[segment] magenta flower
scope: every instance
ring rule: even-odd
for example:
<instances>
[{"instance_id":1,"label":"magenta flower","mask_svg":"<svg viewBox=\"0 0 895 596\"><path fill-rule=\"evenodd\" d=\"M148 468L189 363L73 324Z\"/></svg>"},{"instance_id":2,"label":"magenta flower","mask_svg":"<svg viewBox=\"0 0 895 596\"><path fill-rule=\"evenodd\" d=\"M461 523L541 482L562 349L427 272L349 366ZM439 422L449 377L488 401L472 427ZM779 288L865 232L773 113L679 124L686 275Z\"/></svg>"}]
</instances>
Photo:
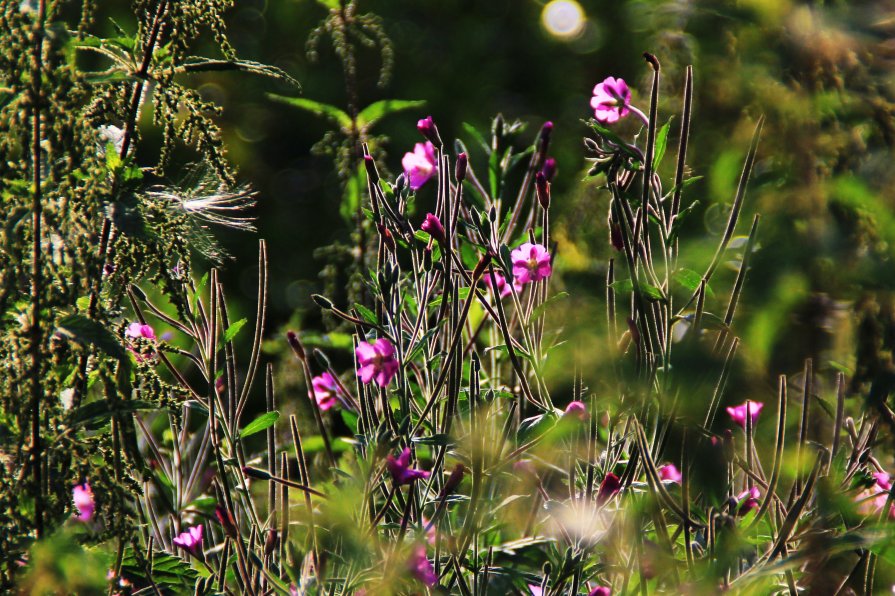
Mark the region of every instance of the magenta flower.
<instances>
[{"instance_id":1,"label":"magenta flower","mask_svg":"<svg viewBox=\"0 0 895 596\"><path fill-rule=\"evenodd\" d=\"M549 253L543 245L537 244L525 243L511 252L514 279L520 284L526 284L542 280L552 275L552 268Z\"/></svg>"},{"instance_id":2,"label":"magenta flower","mask_svg":"<svg viewBox=\"0 0 895 596\"><path fill-rule=\"evenodd\" d=\"M506 279L501 273L495 272L494 277L496 281L497 293L501 299L512 293L512 289L506 280ZM484 277L484 282L490 289L492 285L491 277L488 273Z\"/></svg>"},{"instance_id":3,"label":"magenta flower","mask_svg":"<svg viewBox=\"0 0 895 596\"><path fill-rule=\"evenodd\" d=\"M203 526L200 524L187 529L189 530L180 534L172 540L173 544L185 550L194 556L198 557L202 555Z\"/></svg>"},{"instance_id":4,"label":"magenta flower","mask_svg":"<svg viewBox=\"0 0 895 596\"><path fill-rule=\"evenodd\" d=\"M543 594L543 589L540 585L532 584L528 584L528 587L530 591L532 596L542 596Z\"/></svg>"},{"instance_id":5,"label":"magenta flower","mask_svg":"<svg viewBox=\"0 0 895 596\"><path fill-rule=\"evenodd\" d=\"M310 398L315 398L320 410L325 411L339 404L337 397L340 391L340 387L332 375L328 372L325 372L320 375L313 377L312 382L313 392L310 390L308 394Z\"/></svg>"},{"instance_id":6,"label":"magenta flower","mask_svg":"<svg viewBox=\"0 0 895 596\"><path fill-rule=\"evenodd\" d=\"M750 511L759 507L759 500L761 494L757 486L752 486L751 488L737 495L736 499L738 507L736 512L740 515L745 515Z\"/></svg>"},{"instance_id":7,"label":"magenta flower","mask_svg":"<svg viewBox=\"0 0 895 596\"><path fill-rule=\"evenodd\" d=\"M389 340L380 337L372 344L365 342L360 342L356 349L356 354L359 364L358 374L365 385L374 380L381 387L386 387L397 373L399 368L399 364L395 357L395 349Z\"/></svg>"},{"instance_id":8,"label":"magenta flower","mask_svg":"<svg viewBox=\"0 0 895 596\"><path fill-rule=\"evenodd\" d=\"M753 402L748 400L741 405L733 407L727 407L726 410L730 416L733 422L745 429L746 425L747 408L748 408L752 426L754 427L764 404L760 402Z\"/></svg>"},{"instance_id":9,"label":"magenta flower","mask_svg":"<svg viewBox=\"0 0 895 596\"><path fill-rule=\"evenodd\" d=\"M588 596L611 596L612 592L610 588L605 586L597 586L589 592Z\"/></svg>"},{"instance_id":10,"label":"magenta flower","mask_svg":"<svg viewBox=\"0 0 895 596\"><path fill-rule=\"evenodd\" d=\"M87 522L92 519L95 509L95 504L93 492L88 482L86 481L82 484L73 486L73 501L79 513L74 517L80 521Z\"/></svg>"},{"instance_id":11,"label":"magenta flower","mask_svg":"<svg viewBox=\"0 0 895 596\"><path fill-rule=\"evenodd\" d=\"M588 419L588 415L586 407L584 403L578 400L574 400L568 404L564 412L564 416L574 416L583 421Z\"/></svg>"},{"instance_id":12,"label":"magenta flower","mask_svg":"<svg viewBox=\"0 0 895 596\"><path fill-rule=\"evenodd\" d=\"M599 488L597 496L597 502L600 506L604 504L620 491L621 485L620 479L615 473L608 473L604 478Z\"/></svg>"},{"instance_id":13,"label":"magenta flower","mask_svg":"<svg viewBox=\"0 0 895 596\"><path fill-rule=\"evenodd\" d=\"M438 576L436 575L432 566L426 555L426 547L422 545L416 545L411 552L410 558L407 563L410 574L415 578L427 586L435 586L438 582Z\"/></svg>"},{"instance_id":14,"label":"magenta flower","mask_svg":"<svg viewBox=\"0 0 895 596\"><path fill-rule=\"evenodd\" d=\"M660 480L669 481L673 483L680 483L682 478L683 477L674 464L666 464L658 469L658 473Z\"/></svg>"},{"instance_id":15,"label":"magenta flower","mask_svg":"<svg viewBox=\"0 0 895 596\"><path fill-rule=\"evenodd\" d=\"M402 165L411 189L416 190L420 188L434 175L437 170L437 164L435 154L435 149L432 143L428 141L425 143L419 143L415 144L413 153L409 152L405 154L402 160Z\"/></svg>"},{"instance_id":16,"label":"magenta flower","mask_svg":"<svg viewBox=\"0 0 895 596\"><path fill-rule=\"evenodd\" d=\"M856 500L859 501L859 511L865 515L878 514L885 507L892 484L890 475L884 472L877 472L872 475L874 484L871 488L863 491L856 496ZM895 503L889 508L889 519L895 519Z\"/></svg>"},{"instance_id":17,"label":"magenta flower","mask_svg":"<svg viewBox=\"0 0 895 596\"><path fill-rule=\"evenodd\" d=\"M446 235L445 230L439 218L435 215L431 213L427 213L425 219L421 225L421 230L427 233L435 240L440 243L446 242Z\"/></svg>"},{"instance_id":18,"label":"magenta flower","mask_svg":"<svg viewBox=\"0 0 895 596\"><path fill-rule=\"evenodd\" d=\"M410 484L414 479L427 479L431 474L427 471L416 469L410 467L410 458L411 454L409 448L405 448L397 459L392 455L387 456L386 465L394 480L399 485Z\"/></svg>"},{"instance_id":19,"label":"magenta flower","mask_svg":"<svg viewBox=\"0 0 895 596\"><path fill-rule=\"evenodd\" d=\"M126 337L134 339L143 338L154 341L157 339L156 335L153 329L150 325L137 322L132 322L127 328L125 332Z\"/></svg>"},{"instance_id":20,"label":"magenta flower","mask_svg":"<svg viewBox=\"0 0 895 596\"><path fill-rule=\"evenodd\" d=\"M630 112L631 91L623 79L611 77L607 77L604 81L596 85L593 90L593 96L590 103L595 112L595 117L598 122L610 124L616 122L621 118L627 116Z\"/></svg>"}]
</instances>

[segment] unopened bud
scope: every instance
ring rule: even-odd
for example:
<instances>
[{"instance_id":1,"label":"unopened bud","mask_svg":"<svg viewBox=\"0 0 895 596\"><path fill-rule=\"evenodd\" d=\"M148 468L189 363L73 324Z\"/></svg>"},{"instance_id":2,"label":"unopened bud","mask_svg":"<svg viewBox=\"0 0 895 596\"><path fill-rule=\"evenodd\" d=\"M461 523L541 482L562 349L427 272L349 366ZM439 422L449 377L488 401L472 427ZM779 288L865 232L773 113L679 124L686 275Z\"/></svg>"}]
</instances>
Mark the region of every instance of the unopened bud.
<instances>
[{"instance_id":1,"label":"unopened bud","mask_svg":"<svg viewBox=\"0 0 895 596\"><path fill-rule=\"evenodd\" d=\"M325 310L333 310L333 303L328 299L321 295L317 294L312 294L311 298L319 307Z\"/></svg>"},{"instance_id":2,"label":"unopened bud","mask_svg":"<svg viewBox=\"0 0 895 596\"><path fill-rule=\"evenodd\" d=\"M544 123L540 132L540 150L545 153L549 144L554 126L551 120Z\"/></svg>"},{"instance_id":3,"label":"unopened bud","mask_svg":"<svg viewBox=\"0 0 895 596\"><path fill-rule=\"evenodd\" d=\"M377 170L374 158L369 154L364 156L364 161L368 177L375 183L378 183L379 179L379 175Z\"/></svg>"},{"instance_id":4,"label":"unopened bud","mask_svg":"<svg viewBox=\"0 0 895 596\"><path fill-rule=\"evenodd\" d=\"M457 157L455 174L457 182L461 182L465 180L467 173L468 161L468 157L465 152L461 152Z\"/></svg>"},{"instance_id":5,"label":"unopened bud","mask_svg":"<svg viewBox=\"0 0 895 596\"><path fill-rule=\"evenodd\" d=\"M420 133L437 148L440 150L443 144L435 124L431 116L427 116L427 117L418 121L417 128Z\"/></svg>"},{"instance_id":6,"label":"unopened bud","mask_svg":"<svg viewBox=\"0 0 895 596\"><path fill-rule=\"evenodd\" d=\"M439 218L431 213L427 213L424 221L421 225L421 229L430 235L435 240L441 244L445 243L447 239L446 238L445 230Z\"/></svg>"},{"instance_id":7,"label":"unopened bud","mask_svg":"<svg viewBox=\"0 0 895 596\"><path fill-rule=\"evenodd\" d=\"M450 475L445 483L441 492L441 496L444 497L450 494L456 490L463 478L465 473L465 466L461 463L457 463L454 467Z\"/></svg>"},{"instance_id":8,"label":"unopened bud","mask_svg":"<svg viewBox=\"0 0 895 596\"><path fill-rule=\"evenodd\" d=\"M548 210L550 203L550 193L549 184L546 177L543 172L537 172L535 180L536 192L538 200L543 209Z\"/></svg>"},{"instance_id":9,"label":"unopened bud","mask_svg":"<svg viewBox=\"0 0 895 596\"><path fill-rule=\"evenodd\" d=\"M268 532L264 548L265 555L271 555L276 549L279 543L279 538L277 530L271 528Z\"/></svg>"},{"instance_id":10,"label":"unopened bud","mask_svg":"<svg viewBox=\"0 0 895 596\"><path fill-rule=\"evenodd\" d=\"M243 466L242 469L243 473L248 477L266 481L271 479L270 473L262 469L256 468L249 466Z\"/></svg>"},{"instance_id":11,"label":"unopened bud","mask_svg":"<svg viewBox=\"0 0 895 596\"><path fill-rule=\"evenodd\" d=\"M389 230L382 224L377 224L377 228L384 245L392 252L395 252L396 248L396 244L393 236Z\"/></svg>"},{"instance_id":12,"label":"unopened bud","mask_svg":"<svg viewBox=\"0 0 895 596\"><path fill-rule=\"evenodd\" d=\"M296 333L290 330L286 334L288 343L295 354L300 360L304 361L306 357L304 349Z\"/></svg>"},{"instance_id":13,"label":"unopened bud","mask_svg":"<svg viewBox=\"0 0 895 596\"><path fill-rule=\"evenodd\" d=\"M215 515L219 523L220 523L228 537L232 539L237 539L238 533L234 518L230 512L220 505L217 505L215 509Z\"/></svg>"}]
</instances>

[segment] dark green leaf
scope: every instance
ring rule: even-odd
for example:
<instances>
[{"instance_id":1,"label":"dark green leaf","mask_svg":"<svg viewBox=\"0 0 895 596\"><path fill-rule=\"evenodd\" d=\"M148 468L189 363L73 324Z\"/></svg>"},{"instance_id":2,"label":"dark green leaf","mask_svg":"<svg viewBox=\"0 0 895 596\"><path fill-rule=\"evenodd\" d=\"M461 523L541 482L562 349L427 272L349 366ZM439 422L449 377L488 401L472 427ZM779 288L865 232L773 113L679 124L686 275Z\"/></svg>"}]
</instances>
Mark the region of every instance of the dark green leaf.
<instances>
[{"instance_id":1,"label":"dark green leaf","mask_svg":"<svg viewBox=\"0 0 895 596\"><path fill-rule=\"evenodd\" d=\"M655 172L658 168L666 151L671 122L672 118L670 118L661 128L658 132L656 137L655 150L653 164L653 171Z\"/></svg>"}]
</instances>

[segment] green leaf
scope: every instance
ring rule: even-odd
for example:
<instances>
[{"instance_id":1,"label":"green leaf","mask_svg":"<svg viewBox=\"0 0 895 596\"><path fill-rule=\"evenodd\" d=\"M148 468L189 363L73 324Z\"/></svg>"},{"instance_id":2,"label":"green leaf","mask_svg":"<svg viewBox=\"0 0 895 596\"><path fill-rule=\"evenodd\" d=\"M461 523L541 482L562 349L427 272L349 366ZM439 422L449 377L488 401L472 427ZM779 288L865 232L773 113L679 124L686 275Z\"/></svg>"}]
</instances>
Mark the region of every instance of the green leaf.
<instances>
[{"instance_id":1,"label":"green leaf","mask_svg":"<svg viewBox=\"0 0 895 596\"><path fill-rule=\"evenodd\" d=\"M416 437L412 438L412 442L416 444L444 447L451 444L451 440L450 435L441 433L430 436L422 437Z\"/></svg>"},{"instance_id":2,"label":"green leaf","mask_svg":"<svg viewBox=\"0 0 895 596\"><path fill-rule=\"evenodd\" d=\"M318 4L325 8L332 10L336 10L340 9L340 4L339 0L316 0Z\"/></svg>"},{"instance_id":3,"label":"green leaf","mask_svg":"<svg viewBox=\"0 0 895 596\"><path fill-rule=\"evenodd\" d=\"M550 297L533 310L529 318L529 321L537 320L546 310L548 306L569 296L569 292L562 291Z\"/></svg>"},{"instance_id":4,"label":"green leaf","mask_svg":"<svg viewBox=\"0 0 895 596\"><path fill-rule=\"evenodd\" d=\"M465 300L469 295L470 287L466 287L458 289L458 296L459 300ZM437 297L429 302L429 306L440 306L443 301L443 295Z\"/></svg>"},{"instance_id":5,"label":"green leaf","mask_svg":"<svg viewBox=\"0 0 895 596\"><path fill-rule=\"evenodd\" d=\"M377 320L376 316L374 312L368 308L358 303L355 303L355 308L361 316L363 320L369 323L373 324L377 324Z\"/></svg>"},{"instance_id":6,"label":"green leaf","mask_svg":"<svg viewBox=\"0 0 895 596\"><path fill-rule=\"evenodd\" d=\"M463 129L477 142L478 142L486 153L486 154L490 154L490 147L481 134L475 127L468 123L464 122L462 125Z\"/></svg>"},{"instance_id":7,"label":"green leaf","mask_svg":"<svg viewBox=\"0 0 895 596\"><path fill-rule=\"evenodd\" d=\"M611 142L619 147L623 152L637 160L641 159L639 154L625 141L609 128L603 126L594 120L588 121L588 123L594 131Z\"/></svg>"},{"instance_id":8,"label":"green leaf","mask_svg":"<svg viewBox=\"0 0 895 596\"><path fill-rule=\"evenodd\" d=\"M223 335L222 341L225 344L233 340L243 326L247 323L247 319L243 318L235 322L228 326Z\"/></svg>"},{"instance_id":9,"label":"green leaf","mask_svg":"<svg viewBox=\"0 0 895 596\"><path fill-rule=\"evenodd\" d=\"M363 165L358 165L358 172L347 180L341 204L339 210L340 214L346 222L353 223L359 206L362 202L361 196L366 188L366 173Z\"/></svg>"},{"instance_id":10,"label":"green leaf","mask_svg":"<svg viewBox=\"0 0 895 596\"><path fill-rule=\"evenodd\" d=\"M699 273L689 269L680 269L674 274L673 278L685 288L692 292L696 291L701 283L702 277ZM710 296L714 296L714 292L708 284L706 286L706 294Z\"/></svg>"},{"instance_id":11,"label":"green leaf","mask_svg":"<svg viewBox=\"0 0 895 596\"><path fill-rule=\"evenodd\" d=\"M57 324L57 332L83 345L91 345L120 361L123 366L130 366L126 351L115 336L105 327L81 314L73 314L62 318Z\"/></svg>"},{"instance_id":12,"label":"green leaf","mask_svg":"<svg viewBox=\"0 0 895 596\"><path fill-rule=\"evenodd\" d=\"M87 403L71 411L69 415L72 426L83 424L91 428L102 426L116 413L129 413L147 410L156 411L160 409L158 403L142 400L117 400L113 402L105 399L101 399Z\"/></svg>"},{"instance_id":13,"label":"green leaf","mask_svg":"<svg viewBox=\"0 0 895 596\"><path fill-rule=\"evenodd\" d=\"M278 411L272 411L260 415L238 432L238 438L242 439L267 429L276 423L280 415Z\"/></svg>"},{"instance_id":14,"label":"green leaf","mask_svg":"<svg viewBox=\"0 0 895 596\"><path fill-rule=\"evenodd\" d=\"M373 103L364 108L357 116L358 127L366 129L385 116L401 111L411 109L424 107L426 102L422 100L382 100Z\"/></svg>"},{"instance_id":15,"label":"green leaf","mask_svg":"<svg viewBox=\"0 0 895 596\"><path fill-rule=\"evenodd\" d=\"M192 567L182 559L161 551L153 551L152 556L152 565L151 576L153 584L161 588L165 588L162 593L191 593L198 575ZM147 571L148 561L145 566L138 561L130 546L125 549L121 570L122 575L131 581L141 585L150 585Z\"/></svg>"},{"instance_id":16,"label":"green leaf","mask_svg":"<svg viewBox=\"0 0 895 596\"><path fill-rule=\"evenodd\" d=\"M352 122L350 116L339 108L320 102L304 98L290 97L269 93L268 97L273 100L311 113L315 115L324 117L332 123L343 129L350 129Z\"/></svg>"},{"instance_id":17,"label":"green leaf","mask_svg":"<svg viewBox=\"0 0 895 596\"><path fill-rule=\"evenodd\" d=\"M668 120L657 133L653 165L653 171L655 172L658 168L666 151L669 132L672 118Z\"/></svg>"},{"instance_id":18,"label":"green leaf","mask_svg":"<svg viewBox=\"0 0 895 596\"><path fill-rule=\"evenodd\" d=\"M640 283L638 287L644 298L650 301L657 301L664 302L666 298L660 289L650 284L644 283ZM633 292L634 286L630 279L626 279L615 282L609 285L618 292L624 293Z\"/></svg>"}]
</instances>

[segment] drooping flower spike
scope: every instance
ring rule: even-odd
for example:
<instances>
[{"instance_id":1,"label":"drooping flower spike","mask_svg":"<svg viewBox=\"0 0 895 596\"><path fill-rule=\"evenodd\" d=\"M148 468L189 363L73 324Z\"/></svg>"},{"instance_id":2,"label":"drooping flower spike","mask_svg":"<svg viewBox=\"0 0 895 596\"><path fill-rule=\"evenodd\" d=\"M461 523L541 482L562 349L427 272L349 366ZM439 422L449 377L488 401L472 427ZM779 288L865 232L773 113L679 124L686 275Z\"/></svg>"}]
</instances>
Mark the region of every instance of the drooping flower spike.
<instances>
[{"instance_id":1,"label":"drooping flower spike","mask_svg":"<svg viewBox=\"0 0 895 596\"><path fill-rule=\"evenodd\" d=\"M435 155L435 148L431 142L427 141L426 143L419 143L415 144L413 152L405 153L402 162L403 169L412 190L417 190L423 186L428 180L434 176L437 170L437 163Z\"/></svg>"},{"instance_id":2,"label":"drooping flower spike","mask_svg":"<svg viewBox=\"0 0 895 596\"><path fill-rule=\"evenodd\" d=\"M604 124L612 124L631 113L637 115L648 126L648 120L644 113L630 104L632 95L627 83L621 78L608 77L594 87L590 104L594 111L596 120Z\"/></svg>"},{"instance_id":3,"label":"drooping flower spike","mask_svg":"<svg viewBox=\"0 0 895 596\"><path fill-rule=\"evenodd\" d=\"M395 348L388 339L380 338L373 343L360 342L356 349L356 355L358 359L358 374L365 385L373 381L381 387L386 387L399 370L399 364L395 356Z\"/></svg>"},{"instance_id":4,"label":"drooping flower spike","mask_svg":"<svg viewBox=\"0 0 895 596\"><path fill-rule=\"evenodd\" d=\"M540 244L524 243L511 252L511 258L515 280L522 285L539 281L548 278L552 273L552 268L550 256L546 248Z\"/></svg>"}]
</instances>

